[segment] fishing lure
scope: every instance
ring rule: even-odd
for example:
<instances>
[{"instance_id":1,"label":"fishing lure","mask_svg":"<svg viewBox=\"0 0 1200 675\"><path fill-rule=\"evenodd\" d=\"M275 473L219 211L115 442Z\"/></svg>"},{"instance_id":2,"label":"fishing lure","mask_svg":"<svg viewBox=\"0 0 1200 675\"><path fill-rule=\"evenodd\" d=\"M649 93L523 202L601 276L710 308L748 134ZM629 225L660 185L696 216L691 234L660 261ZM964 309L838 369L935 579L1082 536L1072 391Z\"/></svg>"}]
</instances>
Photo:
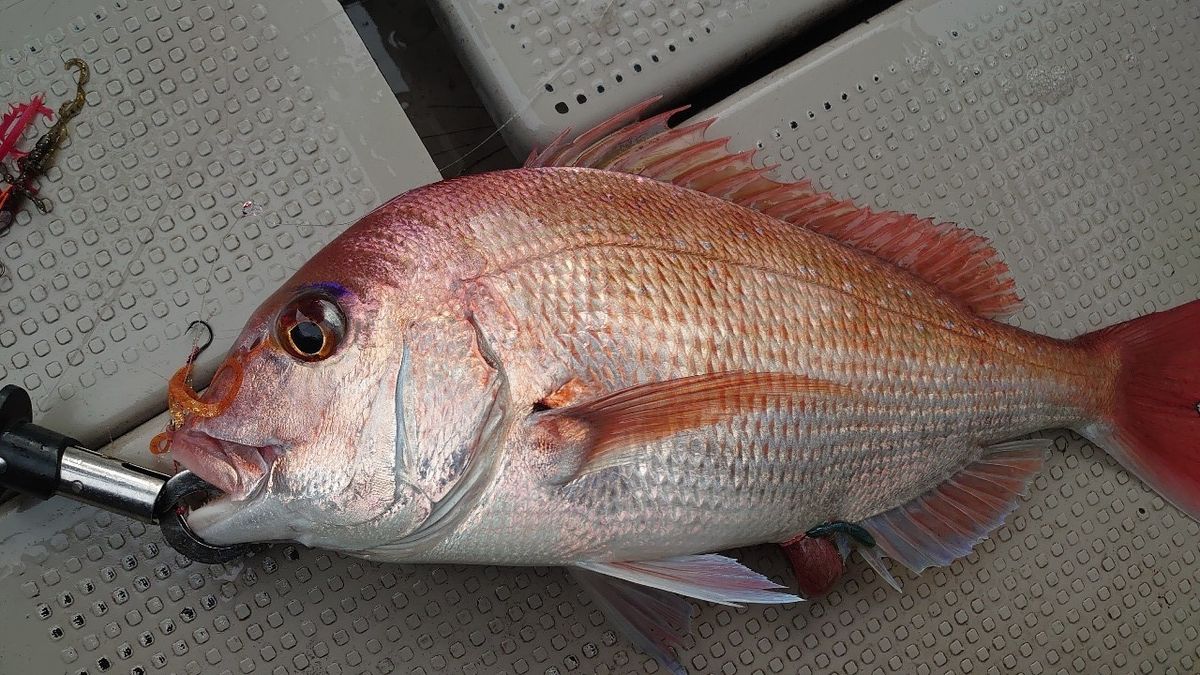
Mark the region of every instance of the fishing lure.
<instances>
[{"instance_id":1,"label":"fishing lure","mask_svg":"<svg viewBox=\"0 0 1200 675\"><path fill-rule=\"evenodd\" d=\"M44 98L41 94L32 96L28 103L10 105L10 110L0 118L0 162L11 154L18 158L22 157L27 154L17 149L16 145L19 141L25 129L40 116L53 119L53 111L48 107L44 105Z\"/></svg>"},{"instance_id":2,"label":"fishing lure","mask_svg":"<svg viewBox=\"0 0 1200 675\"><path fill-rule=\"evenodd\" d=\"M74 58L66 61L65 68L69 70L73 68L77 71L76 83L77 87L75 97L61 105L58 111L58 119L50 129L40 137L31 151L17 159L15 175L6 165L0 164L0 177L9 185L0 192L0 234L10 227L23 203L27 198L42 213L49 212L49 203L38 195L33 182L47 170L55 153L65 139L68 122L81 112L86 103L86 93L84 89L90 78L90 69L84 61Z\"/></svg>"},{"instance_id":3,"label":"fishing lure","mask_svg":"<svg viewBox=\"0 0 1200 675\"><path fill-rule=\"evenodd\" d=\"M208 334L203 342L197 339L184 364L170 379L168 385L168 396L170 419L167 429L153 437L150 444L151 454L164 454L169 451L174 431L183 425L191 415L201 418L214 417L224 411L232 401L233 394L228 395L218 402L202 402L191 383L192 370L197 359L212 343L213 337L212 327L206 321L198 320L188 325L188 332L197 327L204 327ZM242 377L241 361L236 358L222 365L218 376L225 372L230 372L233 393L240 388Z\"/></svg>"}]
</instances>

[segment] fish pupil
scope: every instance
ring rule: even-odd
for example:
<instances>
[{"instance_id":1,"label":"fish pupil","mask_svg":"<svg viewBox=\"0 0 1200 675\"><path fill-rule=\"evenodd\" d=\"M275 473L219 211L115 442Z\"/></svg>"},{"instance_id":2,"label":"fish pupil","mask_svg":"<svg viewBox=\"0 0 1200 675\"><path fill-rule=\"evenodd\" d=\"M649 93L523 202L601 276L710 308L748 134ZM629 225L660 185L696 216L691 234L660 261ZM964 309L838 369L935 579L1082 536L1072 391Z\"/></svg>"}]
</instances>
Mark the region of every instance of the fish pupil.
<instances>
[{"instance_id":1,"label":"fish pupil","mask_svg":"<svg viewBox=\"0 0 1200 675\"><path fill-rule=\"evenodd\" d=\"M298 323L292 327L289 333L292 342L298 351L307 355L315 355L320 353L324 345L324 333L316 323L309 321Z\"/></svg>"}]
</instances>

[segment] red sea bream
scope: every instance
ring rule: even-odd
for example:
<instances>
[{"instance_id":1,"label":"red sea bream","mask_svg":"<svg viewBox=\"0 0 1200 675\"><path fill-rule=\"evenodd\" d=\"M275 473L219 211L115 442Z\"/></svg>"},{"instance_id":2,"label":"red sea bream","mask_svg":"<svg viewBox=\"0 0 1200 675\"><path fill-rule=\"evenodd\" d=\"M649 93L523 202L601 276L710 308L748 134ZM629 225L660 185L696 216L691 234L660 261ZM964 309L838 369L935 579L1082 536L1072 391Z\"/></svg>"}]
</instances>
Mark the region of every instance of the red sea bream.
<instances>
[{"instance_id":1,"label":"red sea bream","mask_svg":"<svg viewBox=\"0 0 1200 675\"><path fill-rule=\"evenodd\" d=\"M636 643L678 670L669 652L685 629L688 606L678 595L731 604L797 601L797 595L716 552L765 542L785 545L804 596L827 590L854 549L891 582L881 554L916 571L958 559L1002 523L1039 467L1048 442L1029 433L1068 427L1095 441L1187 514L1200 516L1200 302L1191 303L1072 340L1046 338L997 321L1020 305L1006 268L988 242L965 229L906 214L870 211L799 183L777 183L698 124L670 129L663 114L638 123L641 106L572 141L561 139L520 169L458 178L416 189L382 205L329 244L259 308L203 397L178 378L172 388L171 450L177 461L229 493L190 514L191 527L213 543L291 540L381 561L569 566Z\"/></svg>"}]
</instances>

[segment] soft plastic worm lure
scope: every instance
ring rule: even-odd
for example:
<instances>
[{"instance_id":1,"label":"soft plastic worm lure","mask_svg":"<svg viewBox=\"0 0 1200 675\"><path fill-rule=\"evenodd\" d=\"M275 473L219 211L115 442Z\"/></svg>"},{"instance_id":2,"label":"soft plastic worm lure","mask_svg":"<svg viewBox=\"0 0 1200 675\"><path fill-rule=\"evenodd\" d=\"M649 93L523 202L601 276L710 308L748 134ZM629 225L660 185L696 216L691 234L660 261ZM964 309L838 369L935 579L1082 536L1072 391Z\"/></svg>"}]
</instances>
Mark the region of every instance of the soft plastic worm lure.
<instances>
[{"instance_id":1,"label":"soft plastic worm lure","mask_svg":"<svg viewBox=\"0 0 1200 675\"><path fill-rule=\"evenodd\" d=\"M29 102L10 105L10 110L0 118L0 161L4 160L11 154L18 158L27 155L16 147L25 129L39 117L53 118L53 111L44 104L44 98L41 94L32 96Z\"/></svg>"},{"instance_id":2,"label":"soft plastic worm lure","mask_svg":"<svg viewBox=\"0 0 1200 675\"><path fill-rule=\"evenodd\" d=\"M229 359L214 376L213 381L221 377L225 371L229 372L227 391L218 401L204 401L191 385L191 376L194 363L199 356L212 342L212 328L205 321L194 321L189 327L203 326L208 332L208 338L202 343L198 341L193 347L185 363L170 379L168 385L168 407L170 419L167 429L153 437L150 443L151 454L163 454L169 451L173 433L186 422L188 417L209 418L219 415L230 405L240 389L243 377L242 362L256 350L236 355Z\"/></svg>"},{"instance_id":3,"label":"soft plastic worm lure","mask_svg":"<svg viewBox=\"0 0 1200 675\"><path fill-rule=\"evenodd\" d=\"M90 71L86 63L79 59L69 59L65 65L67 70L74 68L77 72L75 97L60 106L57 121L47 132L40 137L31 152L16 159L16 173L11 172L8 167L0 164L0 177L9 184L0 193L0 234L14 223L16 213L27 198L40 212L47 213L50 205L44 198L38 196L33 182L46 172L55 153L66 137L68 122L82 111L86 103L84 86L89 81Z\"/></svg>"}]
</instances>

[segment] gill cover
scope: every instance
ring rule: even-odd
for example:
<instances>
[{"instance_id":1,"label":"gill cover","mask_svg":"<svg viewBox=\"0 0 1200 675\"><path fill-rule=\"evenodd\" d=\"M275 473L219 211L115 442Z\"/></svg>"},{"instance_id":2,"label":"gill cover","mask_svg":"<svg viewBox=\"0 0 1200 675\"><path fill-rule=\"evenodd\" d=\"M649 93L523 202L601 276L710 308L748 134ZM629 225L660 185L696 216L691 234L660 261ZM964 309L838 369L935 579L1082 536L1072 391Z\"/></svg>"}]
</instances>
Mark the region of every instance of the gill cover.
<instances>
[{"instance_id":1,"label":"gill cover","mask_svg":"<svg viewBox=\"0 0 1200 675\"><path fill-rule=\"evenodd\" d=\"M396 461L397 489L414 489L432 504L427 517L417 528L400 539L365 551L403 557L434 545L470 511L492 478L509 408L508 382L503 369L478 325L470 316L434 318L415 327L406 340L396 383Z\"/></svg>"}]
</instances>

